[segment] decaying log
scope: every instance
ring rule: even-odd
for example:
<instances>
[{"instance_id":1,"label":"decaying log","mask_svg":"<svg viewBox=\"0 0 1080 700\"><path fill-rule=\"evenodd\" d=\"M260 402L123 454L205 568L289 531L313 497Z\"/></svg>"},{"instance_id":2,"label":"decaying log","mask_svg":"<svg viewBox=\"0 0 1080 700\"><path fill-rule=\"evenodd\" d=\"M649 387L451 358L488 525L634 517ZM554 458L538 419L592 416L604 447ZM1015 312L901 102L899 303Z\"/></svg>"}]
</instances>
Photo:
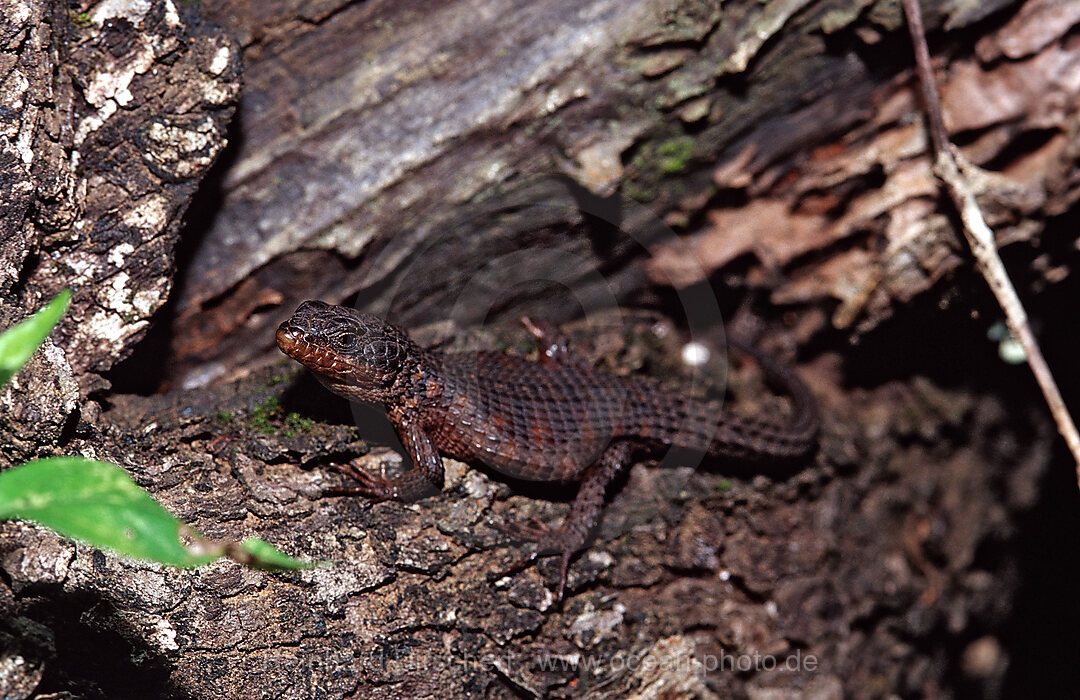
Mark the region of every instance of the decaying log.
<instances>
[{"instance_id":1,"label":"decaying log","mask_svg":"<svg viewBox=\"0 0 1080 700\"><path fill-rule=\"evenodd\" d=\"M274 27L295 28L288 41L247 39L248 83L238 118L246 137L221 185L222 207L201 241L177 304L176 373L189 384L236 373L255 359L274 355L271 330L297 302L307 297L352 298L410 324L440 319L481 265L532 245L542 232L546 247L564 250L603 272L623 299L641 287L639 241L648 246L651 279L683 286L750 253L771 276L766 285L777 303L815 305L841 327L869 331L892 313L893 306L925 291L961 262L947 218L934 215L936 184L929 167L899 6L789 2L728 4L722 12L706 3L593 3L569 22L561 3L500 3L485 7L486 22L455 21L476 11L449 3L430 13L399 3L327 8L303 27L282 8L256 15L234 6L251 38ZM1076 47L1059 39L1075 21L1070 12L1041 3L1009 22L986 20L1008 3L971 3L930 14L931 26L985 33L957 43L942 79L950 122L976 164L989 164L1010 179L1009 188L987 191L1005 240L1031 239L1045 217L1066 210L1077 197L1072 155L1077 110L1074 86ZM573 192L533 192L530 179L561 171L590 194L615 200L605 209L623 232L614 242L582 218ZM646 202L689 236L687 243L704 266L688 272L685 248L655 243L637 221L620 219L619 195ZM530 294L521 292L490 314L517 313ZM469 324L483 318L498 301L483 298Z\"/></svg>"},{"instance_id":2,"label":"decaying log","mask_svg":"<svg viewBox=\"0 0 1080 700\"><path fill-rule=\"evenodd\" d=\"M0 523L0 696L69 692L80 697L619 696L788 696L1000 694L1014 648L1001 632L1019 585L1015 524L1057 466L1053 430L1034 395L1001 364L968 316L989 311L932 174L899 3L858 0L700 3L677 0L538 2L193 3L107 1L76 6L0 1L0 188L0 326L20 318L65 286L75 288L73 308L50 342L0 398L0 464L47 454L83 454L118 462L180 517L214 539L258 535L290 553L333 564L304 573L266 573L223 561L190 573L123 561L23 523ZM491 523L534 516L557 521L572 490L511 483L452 461L443 494L411 505L319 497L344 479L326 464L353 458L373 470L398 460L380 417L336 402L275 352L272 329L302 299L352 300L390 315L432 342L528 351L521 312L567 322L576 351L611 371L648 373L675 388L692 381L679 359L692 292L704 289L724 312L750 297L770 323L763 342L777 352L803 347L799 368L821 401L826 425L817 459L786 472L761 473L727 464L668 468L642 463L616 488L595 538L572 566L568 601L554 606L548 563L493 586L486 578L521 553ZM1080 16L1073 2L926 2L950 134L971 161L992 171L977 194L1030 293L1068 285L1077 254L1069 225L1080 187ZM736 410L782 413L752 366L735 366L728 381ZM110 391L150 365L170 390L148 397ZM139 345L153 321L159 334L150 351Z\"/></svg>"}]
</instances>

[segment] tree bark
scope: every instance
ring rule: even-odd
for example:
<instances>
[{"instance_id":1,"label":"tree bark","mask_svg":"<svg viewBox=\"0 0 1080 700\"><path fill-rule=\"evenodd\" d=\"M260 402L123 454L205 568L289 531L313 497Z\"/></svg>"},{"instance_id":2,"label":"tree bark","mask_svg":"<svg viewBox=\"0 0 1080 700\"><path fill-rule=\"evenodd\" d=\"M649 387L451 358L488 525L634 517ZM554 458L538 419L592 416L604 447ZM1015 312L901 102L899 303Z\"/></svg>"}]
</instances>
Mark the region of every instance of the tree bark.
<instances>
[{"instance_id":1,"label":"tree bark","mask_svg":"<svg viewBox=\"0 0 1080 700\"><path fill-rule=\"evenodd\" d=\"M1045 475L1063 469L1052 426L1027 383L977 342L995 311L970 265L931 170L899 4L858 0L702 3L672 0L418 2L100 3L71 9L31 0L3 3L0 144L0 326L16 321L65 286L76 290L72 310L44 350L0 396L4 465L41 455L79 453L120 463L177 515L214 539L253 535L332 566L294 574L256 572L225 561L188 573L123 561L22 523L0 523L0 696L69 691L81 697L624 696L1001 694L1012 649L1003 632L1019 584L1016 521L1035 504ZM760 473L735 465L636 465L612 497L595 537L572 565L568 600L553 604L549 563L492 586L486 579L521 553L491 523L534 516L557 522L573 490L521 485L452 461L444 493L411 505L318 497L327 486L346 483L326 464L355 457L372 470L396 459L378 416L340 404L276 353L272 329L303 299L352 300L452 348L527 348L521 313L564 322L583 357L613 371L649 373L677 389L698 381L677 359L689 338L722 344L715 316L749 304L768 321L761 343L782 354L803 347L799 369L821 401L826 425L816 459L791 471ZM925 11L951 137L986 172L980 200L1027 293L1042 295L1046 323L1058 328L1052 301L1070 290L1080 131L1080 15L1067 2L926 2ZM750 366L729 377L736 410L782 412ZM138 384L137 371L163 380L166 391L145 397L109 389Z\"/></svg>"}]
</instances>

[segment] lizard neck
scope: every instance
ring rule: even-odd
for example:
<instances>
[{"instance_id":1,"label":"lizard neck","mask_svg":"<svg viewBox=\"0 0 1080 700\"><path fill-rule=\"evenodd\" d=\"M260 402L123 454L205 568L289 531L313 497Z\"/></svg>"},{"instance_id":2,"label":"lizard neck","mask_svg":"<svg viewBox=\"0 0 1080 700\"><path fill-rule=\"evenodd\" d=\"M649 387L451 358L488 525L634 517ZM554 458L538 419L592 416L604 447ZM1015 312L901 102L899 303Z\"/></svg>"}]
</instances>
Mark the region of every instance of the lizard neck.
<instances>
[{"instance_id":1,"label":"lizard neck","mask_svg":"<svg viewBox=\"0 0 1080 700\"><path fill-rule=\"evenodd\" d=\"M403 363L394 382L383 401L388 409L398 408L403 409L429 408L437 404L443 390L441 354L428 351L414 344Z\"/></svg>"}]
</instances>

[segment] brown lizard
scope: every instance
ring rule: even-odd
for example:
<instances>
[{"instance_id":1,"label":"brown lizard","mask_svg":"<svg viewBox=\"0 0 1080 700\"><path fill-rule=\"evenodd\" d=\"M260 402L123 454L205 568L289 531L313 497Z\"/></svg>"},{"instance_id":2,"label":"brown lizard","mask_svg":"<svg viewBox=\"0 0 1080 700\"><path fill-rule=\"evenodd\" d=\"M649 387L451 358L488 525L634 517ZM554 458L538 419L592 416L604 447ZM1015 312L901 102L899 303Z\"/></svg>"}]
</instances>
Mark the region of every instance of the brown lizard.
<instances>
[{"instance_id":1,"label":"brown lizard","mask_svg":"<svg viewBox=\"0 0 1080 700\"><path fill-rule=\"evenodd\" d=\"M737 346L754 357L769 376L786 386L794 401L794 416L785 424L742 417L722 410L719 406L629 378L614 376L568 358L564 343L530 323L525 324L547 346L540 362L502 353L444 353L423 349L400 329L375 316L318 301L306 301L277 329L277 343L283 352L312 371L324 386L350 400L383 404L414 466L392 480L355 469L347 471L360 485L343 490L377 500L414 500L443 486L442 454L467 462L480 462L503 474L525 480L581 483L568 515L558 530L535 522L516 526L517 533L538 543L535 552L510 570L517 570L541 554L562 554L557 597L562 598L571 554L581 547L599 518L607 485L628 463L634 451L656 452L674 446L745 461L779 461L805 458L815 449L819 423L815 401L802 380L774 359L748 347Z\"/></svg>"}]
</instances>

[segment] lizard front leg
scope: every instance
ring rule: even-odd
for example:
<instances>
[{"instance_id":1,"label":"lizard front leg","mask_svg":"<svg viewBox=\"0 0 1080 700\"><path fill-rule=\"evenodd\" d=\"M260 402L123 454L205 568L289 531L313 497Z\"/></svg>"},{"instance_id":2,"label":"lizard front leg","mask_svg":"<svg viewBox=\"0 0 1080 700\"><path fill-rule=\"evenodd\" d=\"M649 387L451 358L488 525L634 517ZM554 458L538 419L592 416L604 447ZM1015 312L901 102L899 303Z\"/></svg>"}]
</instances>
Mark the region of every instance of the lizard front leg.
<instances>
[{"instance_id":1,"label":"lizard front leg","mask_svg":"<svg viewBox=\"0 0 1080 700\"><path fill-rule=\"evenodd\" d=\"M560 575L556 598L561 601L565 588L570 557L581 548L599 519L607 486L626 465L630 455L630 444L624 441L618 441L608 446L598 459L584 472L580 486L569 513L561 526L557 530L538 522L511 524L503 528L522 539L535 542L537 546L533 552L504 571L497 578L520 571L540 556L561 554Z\"/></svg>"},{"instance_id":2,"label":"lizard front leg","mask_svg":"<svg viewBox=\"0 0 1080 700\"><path fill-rule=\"evenodd\" d=\"M442 460L430 438L420 424L392 413L390 418L413 464L412 468L392 479L376 475L352 466L344 470L347 475L359 482L358 486L331 489L327 493L331 495L360 495L376 501L394 500L399 501L413 501L442 489L444 476Z\"/></svg>"}]
</instances>

